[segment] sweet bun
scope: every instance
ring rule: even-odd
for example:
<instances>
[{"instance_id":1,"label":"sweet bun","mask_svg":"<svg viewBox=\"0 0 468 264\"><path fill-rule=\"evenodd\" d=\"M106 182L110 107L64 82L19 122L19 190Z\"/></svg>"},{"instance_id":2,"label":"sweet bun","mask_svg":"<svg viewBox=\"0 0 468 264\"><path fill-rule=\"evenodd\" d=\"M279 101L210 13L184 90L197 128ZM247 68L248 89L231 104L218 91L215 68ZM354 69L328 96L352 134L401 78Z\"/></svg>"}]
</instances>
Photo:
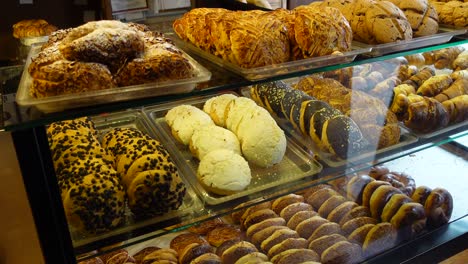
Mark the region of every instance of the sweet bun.
<instances>
[{"instance_id":1,"label":"sweet bun","mask_svg":"<svg viewBox=\"0 0 468 264\"><path fill-rule=\"evenodd\" d=\"M292 193L280 197L274 200L271 205L272 210L276 212L278 214L280 214L283 209L284 208L289 205L293 203L302 202L304 202L304 196Z\"/></svg>"},{"instance_id":2,"label":"sweet bun","mask_svg":"<svg viewBox=\"0 0 468 264\"><path fill-rule=\"evenodd\" d=\"M203 243L204 244L193 243L186 246L179 255L179 264L188 264L198 257L204 254L211 253L213 253L213 249L210 245Z\"/></svg>"},{"instance_id":3,"label":"sweet bun","mask_svg":"<svg viewBox=\"0 0 468 264\"><path fill-rule=\"evenodd\" d=\"M333 195L322 204L317 212L322 216L322 217L327 218L330 213L330 212L343 203L347 201L347 199L340 195Z\"/></svg>"},{"instance_id":4,"label":"sweet bun","mask_svg":"<svg viewBox=\"0 0 468 264\"><path fill-rule=\"evenodd\" d=\"M255 211L248 215L245 219L241 224L241 228L246 229L247 229L254 224L261 222L266 219L278 217L278 216L273 210L269 209L261 209L256 211Z\"/></svg>"},{"instance_id":5,"label":"sweet bun","mask_svg":"<svg viewBox=\"0 0 468 264\"><path fill-rule=\"evenodd\" d=\"M317 215L303 221L297 225L295 230L297 231L300 236L306 239L308 239L317 228L323 224L328 223L329 223L329 221L322 217Z\"/></svg>"},{"instance_id":6,"label":"sweet bun","mask_svg":"<svg viewBox=\"0 0 468 264\"><path fill-rule=\"evenodd\" d=\"M236 263L239 259L248 254L254 252L258 252L257 248L251 243L246 241L241 241L232 245L223 252L221 257L222 261L222 263L228 264L232 264Z\"/></svg>"},{"instance_id":7,"label":"sweet bun","mask_svg":"<svg viewBox=\"0 0 468 264\"><path fill-rule=\"evenodd\" d=\"M216 194L223 195L227 195L243 191L250 183L252 178L250 168L247 162L243 157L229 149L216 149L205 155L200 161L197 171L197 177L200 183L208 190Z\"/></svg>"},{"instance_id":8,"label":"sweet bun","mask_svg":"<svg viewBox=\"0 0 468 264\"><path fill-rule=\"evenodd\" d=\"M223 127L225 127L225 113L228 103L233 100L238 97L237 96L233 94L221 94L223 95L216 96L211 98L207 100L203 106L203 111L207 113L212 119L216 125Z\"/></svg>"},{"instance_id":9,"label":"sweet bun","mask_svg":"<svg viewBox=\"0 0 468 264\"><path fill-rule=\"evenodd\" d=\"M168 111L165 116L165 119L169 126L170 126L172 135L181 143L185 145L189 145L191 137L195 131L202 127L209 125L213 125L214 123L208 114L196 107L188 105L181 105L173 108Z\"/></svg>"},{"instance_id":10,"label":"sweet bun","mask_svg":"<svg viewBox=\"0 0 468 264\"><path fill-rule=\"evenodd\" d=\"M252 225L247 228L246 232L246 236L250 239L258 232L264 229L265 228L272 226L285 226L286 222L284 218L280 217L276 217L272 218L269 218L257 223Z\"/></svg>"},{"instance_id":11,"label":"sweet bun","mask_svg":"<svg viewBox=\"0 0 468 264\"><path fill-rule=\"evenodd\" d=\"M431 192L427 198L424 205L425 210L427 218L427 225L432 228L434 227L438 227L447 223L448 223L451 217L453 209L453 199L450 193L446 189L440 188L434 188Z\"/></svg>"},{"instance_id":12,"label":"sweet bun","mask_svg":"<svg viewBox=\"0 0 468 264\"><path fill-rule=\"evenodd\" d=\"M381 216L381 220L384 222L389 222L393 216L397 213L398 209L404 204L407 203L412 202L411 198L410 198L404 194L394 194L386 204L383 209Z\"/></svg>"},{"instance_id":13,"label":"sweet bun","mask_svg":"<svg viewBox=\"0 0 468 264\"><path fill-rule=\"evenodd\" d=\"M291 249L284 251L277 255L272 258L271 261L275 264L296 264L303 263L311 261L315 262L319 262L320 260L320 256L314 251L310 249L304 249L300 248L302 249Z\"/></svg>"},{"instance_id":14,"label":"sweet bun","mask_svg":"<svg viewBox=\"0 0 468 264\"><path fill-rule=\"evenodd\" d=\"M208 244L208 243L205 238L198 234L192 233L183 233L174 237L170 242L170 248L174 250L179 254L181 254L184 248L190 244L196 243L197 244Z\"/></svg>"},{"instance_id":15,"label":"sweet bun","mask_svg":"<svg viewBox=\"0 0 468 264\"><path fill-rule=\"evenodd\" d=\"M346 201L339 205L330 212L327 217L327 220L337 223L339 223L344 216L350 211L354 208L358 206L358 204L352 201Z\"/></svg>"},{"instance_id":16,"label":"sweet bun","mask_svg":"<svg viewBox=\"0 0 468 264\"><path fill-rule=\"evenodd\" d=\"M331 246L341 241L347 241L347 239L343 236L340 234L335 234L326 235L315 239L309 242L308 248L313 250L320 256L322 255L323 251L324 251Z\"/></svg>"},{"instance_id":17,"label":"sweet bun","mask_svg":"<svg viewBox=\"0 0 468 264\"><path fill-rule=\"evenodd\" d=\"M317 216L318 214L317 212L310 210L312 211L301 211L297 212L291 217L287 223L287 226L292 229L295 230L298 224L301 222L314 216Z\"/></svg>"},{"instance_id":18,"label":"sweet bun","mask_svg":"<svg viewBox=\"0 0 468 264\"><path fill-rule=\"evenodd\" d=\"M144 257L142 263L172 263L178 263L178 257L179 257L177 252L171 249L165 248L161 248L163 249L158 249L152 252ZM127 262L122 262L125 263Z\"/></svg>"},{"instance_id":19,"label":"sweet bun","mask_svg":"<svg viewBox=\"0 0 468 264\"><path fill-rule=\"evenodd\" d=\"M294 249L307 248L308 244L306 239L302 238L288 238L284 240L271 247L268 251L268 257L272 258L277 255L284 251L291 249Z\"/></svg>"},{"instance_id":20,"label":"sweet bun","mask_svg":"<svg viewBox=\"0 0 468 264\"><path fill-rule=\"evenodd\" d=\"M381 252L385 251L394 246L397 240L397 233L395 227L391 224L387 222L383 222L377 224L367 233L366 238L362 246L363 253L366 258L373 256Z\"/></svg>"},{"instance_id":21,"label":"sweet bun","mask_svg":"<svg viewBox=\"0 0 468 264\"><path fill-rule=\"evenodd\" d=\"M276 230L267 238L261 242L260 247L261 248L263 252L267 252L275 245L286 239L291 238L299 238L299 236L297 232L288 228L283 228L285 229L280 229Z\"/></svg>"},{"instance_id":22,"label":"sweet bun","mask_svg":"<svg viewBox=\"0 0 468 264\"><path fill-rule=\"evenodd\" d=\"M349 242L350 241L352 243L356 243L362 246L368 233L375 225L376 224L365 224L363 225L358 227L354 230L347 236Z\"/></svg>"},{"instance_id":23,"label":"sweet bun","mask_svg":"<svg viewBox=\"0 0 468 264\"><path fill-rule=\"evenodd\" d=\"M341 226L342 230L344 236L348 237L354 230L364 225L369 224L376 224L379 222L375 219L370 217L364 216L360 217L358 217L351 219L345 223Z\"/></svg>"},{"instance_id":24,"label":"sweet bun","mask_svg":"<svg viewBox=\"0 0 468 264\"><path fill-rule=\"evenodd\" d=\"M432 5L426 0L405 1L401 0L387 0L393 3L401 9L410 23L413 33L413 37L418 37L430 35L437 33L439 28L438 21L438 16L436 11Z\"/></svg>"},{"instance_id":25,"label":"sweet bun","mask_svg":"<svg viewBox=\"0 0 468 264\"><path fill-rule=\"evenodd\" d=\"M239 239L241 237L241 233L240 228L229 225L220 225L208 232L206 236L207 241L213 246L216 247L220 246L220 245L226 241L231 240Z\"/></svg>"},{"instance_id":26,"label":"sweet bun","mask_svg":"<svg viewBox=\"0 0 468 264\"><path fill-rule=\"evenodd\" d=\"M280 213L280 216L286 220L286 222L288 222L294 214L295 214L300 211L311 211L313 210L311 205L303 202L296 202L298 203L293 203L283 208Z\"/></svg>"},{"instance_id":27,"label":"sweet bun","mask_svg":"<svg viewBox=\"0 0 468 264\"><path fill-rule=\"evenodd\" d=\"M383 209L392 196L401 192L400 190L390 185L382 185L384 186L379 186L373 193L370 199L370 208L371 216L376 219L380 220Z\"/></svg>"},{"instance_id":28,"label":"sweet bun","mask_svg":"<svg viewBox=\"0 0 468 264\"><path fill-rule=\"evenodd\" d=\"M335 195L339 195L339 193L334 190L330 188L325 188L318 190L313 193L307 197L306 198L306 202L312 205L312 206L315 210L319 210L319 209L324 202L332 196Z\"/></svg>"},{"instance_id":29,"label":"sweet bun","mask_svg":"<svg viewBox=\"0 0 468 264\"><path fill-rule=\"evenodd\" d=\"M29 19L27 20L22 20L18 22L13 25L13 37L20 39L20 38L37 37L46 36L57 30L57 27L48 23L45 19Z\"/></svg>"},{"instance_id":30,"label":"sweet bun","mask_svg":"<svg viewBox=\"0 0 468 264\"><path fill-rule=\"evenodd\" d=\"M240 143L235 134L229 130L215 125L210 125L206 126L203 126L193 132L192 136L189 142L189 148L191 152L194 156L200 160L207 154L212 150L221 149L225 149L232 150L235 154L241 155Z\"/></svg>"},{"instance_id":31,"label":"sweet bun","mask_svg":"<svg viewBox=\"0 0 468 264\"><path fill-rule=\"evenodd\" d=\"M342 226L348 221L358 217L370 217L371 215L369 210L368 207L362 206L356 206L343 216L339 223L341 227Z\"/></svg>"},{"instance_id":32,"label":"sweet bun","mask_svg":"<svg viewBox=\"0 0 468 264\"><path fill-rule=\"evenodd\" d=\"M335 244L331 246L324 250L321 256L321 263L356 263L362 260L362 250L357 244L353 244L347 241L340 241Z\"/></svg>"},{"instance_id":33,"label":"sweet bun","mask_svg":"<svg viewBox=\"0 0 468 264\"><path fill-rule=\"evenodd\" d=\"M263 263L268 261L268 257L263 253L259 252L252 252L243 256L236 261L235 264L258 263Z\"/></svg>"},{"instance_id":34,"label":"sweet bun","mask_svg":"<svg viewBox=\"0 0 468 264\"><path fill-rule=\"evenodd\" d=\"M321 225L315 230L314 231L308 239L309 243L310 242L320 237L332 234L341 234L342 232L341 228L340 227L337 223L332 222L328 222Z\"/></svg>"},{"instance_id":35,"label":"sweet bun","mask_svg":"<svg viewBox=\"0 0 468 264\"><path fill-rule=\"evenodd\" d=\"M190 262L190 264L221 264L221 258L217 255L213 253L205 253L197 257Z\"/></svg>"},{"instance_id":36,"label":"sweet bun","mask_svg":"<svg viewBox=\"0 0 468 264\"><path fill-rule=\"evenodd\" d=\"M225 223L221 218L217 217L216 217L209 220L201 222L201 223L191 226L187 229L189 232L201 235L205 235L217 227L225 225Z\"/></svg>"}]
</instances>

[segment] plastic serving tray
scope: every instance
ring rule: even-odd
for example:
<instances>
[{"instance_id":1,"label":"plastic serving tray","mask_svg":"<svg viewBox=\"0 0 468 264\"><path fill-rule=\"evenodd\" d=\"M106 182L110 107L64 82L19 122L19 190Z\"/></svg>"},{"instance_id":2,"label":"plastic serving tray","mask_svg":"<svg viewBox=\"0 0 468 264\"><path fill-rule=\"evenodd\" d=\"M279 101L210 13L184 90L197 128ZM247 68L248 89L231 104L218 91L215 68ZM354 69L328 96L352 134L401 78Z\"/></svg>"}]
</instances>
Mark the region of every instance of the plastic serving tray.
<instances>
[{"instance_id":1,"label":"plastic serving tray","mask_svg":"<svg viewBox=\"0 0 468 264\"><path fill-rule=\"evenodd\" d=\"M288 120L279 118L275 116L273 116L281 128L302 147L316 154L319 160L324 162L331 167L337 167L345 165L364 161L372 160L376 155L398 149L404 146L417 142L418 138L408 130L400 126L401 131L400 134L400 141L396 144L385 148L368 151L344 160L330 153L328 153L320 149L314 141L309 136L303 135L299 130L298 132ZM243 96L250 97L250 86L240 89Z\"/></svg>"},{"instance_id":2,"label":"plastic serving tray","mask_svg":"<svg viewBox=\"0 0 468 264\"><path fill-rule=\"evenodd\" d=\"M41 111L46 113L62 111L68 109L121 101L141 98L174 94L188 93L194 90L197 83L208 81L211 77L211 73L187 54L185 52L184 55L194 67L196 72L195 77L184 79L158 82L100 90L54 96L42 98L35 98L30 96L29 91L32 84L32 78L27 70L23 72L16 97L16 102L22 106L36 107ZM26 61L25 69L28 69L31 62L31 58L35 56L40 51L41 45L33 45Z\"/></svg>"},{"instance_id":3,"label":"plastic serving tray","mask_svg":"<svg viewBox=\"0 0 468 264\"><path fill-rule=\"evenodd\" d=\"M182 171L185 177L189 179L198 193L205 202L210 205L216 205L262 191L271 188L289 183L319 173L322 169L322 165L315 160L290 139L288 137L286 154L281 162L269 168L262 168L250 165L252 176L251 184L243 191L231 195L223 196L214 194L206 190L198 181L196 176L199 161L193 157L187 146L177 142L171 133L170 128L165 121L164 117L168 110L176 106L183 104L187 104L202 108L205 101L213 96L200 97L183 100L170 103L146 107L143 110L146 114L153 124L157 134L162 138L163 142L169 142L168 148L171 153L176 159L177 165Z\"/></svg>"},{"instance_id":4,"label":"plastic serving tray","mask_svg":"<svg viewBox=\"0 0 468 264\"><path fill-rule=\"evenodd\" d=\"M353 47L353 50L344 53L340 55L330 55L298 60L277 64L260 67L250 68L243 68L203 50L188 42L182 40L175 34L169 35L169 37L174 40L177 46L192 54L192 53L206 59L239 75L249 80L253 81L286 74L328 66L346 63L354 61L357 55L367 53L371 51L371 47Z\"/></svg>"},{"instance_id":5,"label":"plastic serving tray","mask_svg":"<svg viewBox=\"0 0 468 264\"><path fill-rule=\"evenodd\" d=\"M126 210L126 215L125 222L122 226L108 232L98 235L88 235L79 233L73 230L71 230L74 246L77 247L112 236L125 234L150 225L154 225L161 222L189 215L203 207L202 204L186 179L185 180L181 174L182 179L186 186L187 191L182 204L177 210L173 210L163 215L143 220L135 220L132 214L128 208ZM136 110L129 110L108 114L103 114L90 117L95 124L98 131L98 135L100 139L107 132L114 128L125 127L135 128L164 143L161 139L154 135L147 121L144 117L142 113Z\"/></svg>"},{"instance_id":6,"label":"plastic serving tray","mask_svg":"<svg viewBox=\"0 0 468 264\"><path fill-rule=\"evenodd\" d=\"M428 36L414 38L410 40L388 43L383 44L371 45L363 43L357 41L353 41L353 45L359 47L365 48L369 48L372 50L369 52L364 54L364 56L375 57L381 56L387 54L430 46L445 43L451 40L455 36L459 35L463 35L467 33L467 29L465 28L439 27L438 33Z\"/></svg>"}]
</instances>

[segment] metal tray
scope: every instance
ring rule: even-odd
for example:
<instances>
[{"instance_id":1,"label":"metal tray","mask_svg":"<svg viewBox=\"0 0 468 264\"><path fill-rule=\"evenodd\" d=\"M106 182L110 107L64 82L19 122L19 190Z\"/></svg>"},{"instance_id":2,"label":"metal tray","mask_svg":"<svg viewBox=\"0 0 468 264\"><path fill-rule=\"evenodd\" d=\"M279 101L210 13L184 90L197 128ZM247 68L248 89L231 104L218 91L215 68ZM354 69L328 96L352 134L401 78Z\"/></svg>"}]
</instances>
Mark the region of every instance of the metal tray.
<instances>
[{"instance_id":1,"label":"metal tray","mask_svg":"<svg viewBox=\"0 0 468 264\"><path fill-rule=\"evenodd\" d=\"M464 28L443 27L439 27L438 33L428 36L414 38L410 40L406 40L397 42L373 45L362 43L357 41L353 41L353 45L363 48L370 48L371 51L362 55L366 56L371 57L376 57L391 53L403 51L441 44L445 43L451 40L454 36L466 34L468 29Z\"/></svg>"},{"instance_id":2,"label":"metal tray","mask_svg":"<svg viewBox=\"0 0 468 264\"><path fill-rule=\"evenodd\" d=\"M401 130L399 143L388 147L372 151L364 152L359 155L346 159L342 159L330 153L321 150L309 136L303 135L299 130L298 132L288 120L279 118L275 116L273 116L281 128L302 147L306 150L311 152L318 156L318 159L331 167L339 167L347 164L360 163L373 160L376 155L396 150L404 146L417 142L418 138L408 130L400 126ZM250 98L250 87L244 87L241 91L242 95Z\"/></svg>"},{"instance_id":3,"label":"metal tray","mask_svg":"<svg viewBox=\"0 0 468 264\"><path fill-rule=\"evenodd\" d=\"M102 90L90 91L79 93L54 96L42 98L35 98L30 96L29 91L33 79L27 70L23 72L16 97L16 102L22 106L32 106L36 107L41 111L46 113L62 111L68 109L121 101L141 98L175 94L189 93L195 89L197 83L208 81L211 77L211 73L187 54L185 52L184 55L194 67L196 73L195 77L191 78L158 82L107 89ZM31 58L40 52L41 45L33 45L26 61L25 69L28 69L31 62Z\"/></svg>"},{"instance_id":4,"label":"metal tray","mask_svg":"<svg viewBox=\"0 0 468 264\"><path fill-rule=\"evenodd\" d=\"M289 183L319 173L322 169L322 165L290 139L288 137L286 154L281 162L269 168L260 168L249 164L252 172L252 179L251 183L245 190L232 195L222 196L214 194L206 190L198 181L196 175L199 161L192 156L187 146L183 145L175 140L171 133L170 128L165 121L164 117L168 110L178 105L187 104L201 108L206 101L214 95L186 99L165 104L151 106L143 108L143 111L152 122L157 133L167 145L168 149L176 159L177 164L186 178L188 178L203 200L210 205L216 205L262 191L271 188Z\"/></svg>"},{"instance_id":5,"label":"metal tray","mask_svg":"<svg viewBox=\"0 0 468 264\"><path fill-rule=\"evenodd\" d=\"M71 230L72 239L75 247L79 247L86 244L108 238L109 237L123 235L130 233L134 233L136 230L155 225L162 222L177 218L187 216L201 209L202 208L202 204L188 182L180 175L187 189L182 205L176 210L171 211L161 216L158 216L143 220L135 220L131 211L127 208L125 212L125 223L121 226L115 229L105 233L91 236L80 233L75 230ZM99 140L107 132L113 128L126 127L130 127L135 128L143 132L160 141L164 145L164 141L152 133L152 130L141 112L134 110L128 110L107 114L103 114L90 117L95 124L98 131Z\"/></svg>"},{"instance_id":6,"label":"metal tray","mask_svg":"<svg viewBox=\"0 0 468 264\"><path fill-rule=\"evenodd\" d=\"M448 126L438 129L437 130L425 133L417 131L407 127L402 123L401 126L404 127L420 138L426 138L424 139L436 137L446 133L453 132L457 130L459 130L466 126L468 126L468 120L464 120L464 121L457 123L453 124L449 124Z\"/></svg>"},{"instance_id":7,"label":"metal tray","mask_svg":"<svg viewBox=\"0 0 468 264\"><path fill-rule=\"evenodd\" d=\"M175 33L167 36L174 40L177 46L185 50L190 53L197 55L231 71L251 81L265 79L271 77L307 70L346 63L354 61L357 55L367 53L371 51L371 47L353 47L353 51L345 52L341 55L330 55L310 58L286 62L278 64L252 68L243 68L203 50L188 42L181 40Z\"/></svg>"}]
</instances>

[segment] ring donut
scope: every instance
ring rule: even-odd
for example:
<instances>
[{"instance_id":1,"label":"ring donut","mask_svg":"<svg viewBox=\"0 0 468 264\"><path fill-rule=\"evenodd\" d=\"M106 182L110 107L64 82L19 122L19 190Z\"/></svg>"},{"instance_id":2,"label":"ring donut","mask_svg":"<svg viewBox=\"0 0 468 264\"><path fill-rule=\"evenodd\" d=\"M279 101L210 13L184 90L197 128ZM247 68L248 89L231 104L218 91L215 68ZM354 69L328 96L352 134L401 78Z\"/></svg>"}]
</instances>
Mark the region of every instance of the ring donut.
<instances>
[{"instance_id":1,"label":"ring donut","mask_svg":"<svg viewBox=\"0 0 468 264\"><path fill-rule=\"evenodd\" d=\"M450 193L446 189L440 188L436 188L431 191L425 202L424 207L427 218L427 225L432 228L441 226L447 223L450 219L453 209L453 199Z\"/></svg>"}]
</instances>

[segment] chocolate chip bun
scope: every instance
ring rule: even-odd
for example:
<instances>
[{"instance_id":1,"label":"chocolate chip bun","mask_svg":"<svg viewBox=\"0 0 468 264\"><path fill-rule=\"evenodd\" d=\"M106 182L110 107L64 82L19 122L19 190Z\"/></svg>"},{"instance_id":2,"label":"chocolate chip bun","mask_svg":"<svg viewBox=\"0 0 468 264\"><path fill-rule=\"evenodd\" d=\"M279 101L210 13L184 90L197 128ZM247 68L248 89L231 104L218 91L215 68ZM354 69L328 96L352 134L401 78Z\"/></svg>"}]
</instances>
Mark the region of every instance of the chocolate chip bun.
<instances>
[{"instance_id":1,"label":"chocolate chip bun","mask_svg":"<svg viewBox=\"0 0 468 264\"><path fill-rule=\"evenodd\" d=\"M125 200L125 192L117 173L113 168L114 162L108 152L99 143L96 130L92 121L88 118L77 119L55 122L47 127L47 134L51 151L53 164L55 169L65 212L69 225L80 232L89 233L98 233L110 230L122 224L124 220Z\"/></svg>"},{"instance_id":2,"label":"chocolate chip bun","mask_svg":"<svg viewBox=\"0 0 468 264\"><path fill-rule=\"evenodd\" d=\"M185 184L180 177L177 169L166 149L156 140L139 130L134 128L115 128L108 131L103 137L102 142L103 146L112 153L116 162L117 171L126 190L130 210L139 218L144 218L167 213L168 211L178 209L182 204L186 189Z\"/></svg>"}]
</instances>

